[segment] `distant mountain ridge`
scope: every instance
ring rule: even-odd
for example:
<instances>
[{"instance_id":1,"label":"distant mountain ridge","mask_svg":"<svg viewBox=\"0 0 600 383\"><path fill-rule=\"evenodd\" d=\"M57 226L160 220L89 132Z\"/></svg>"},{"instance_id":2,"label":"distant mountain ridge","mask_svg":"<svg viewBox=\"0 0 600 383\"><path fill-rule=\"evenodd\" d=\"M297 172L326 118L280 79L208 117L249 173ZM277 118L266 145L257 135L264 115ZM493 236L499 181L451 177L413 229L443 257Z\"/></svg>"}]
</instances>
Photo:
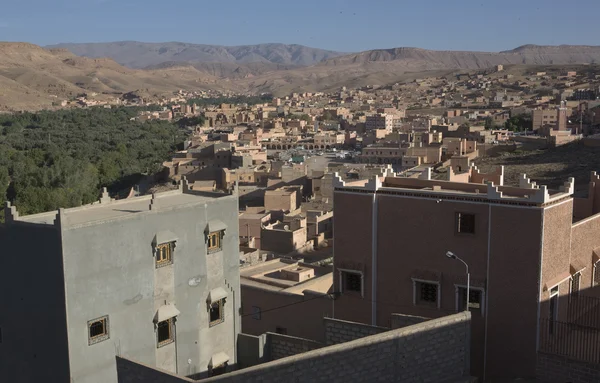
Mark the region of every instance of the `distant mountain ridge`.
<instances>
[{"instance_id":1,"label":"distant mountain ridge","mask_svg":"<svg viewBox=\"0 0 600 383\"><path fill-rule=\"evenodd\" d=\"M281 97L292 92L332 91L345 86L351 88L378 85L387 85L428 76L449 76L457 72L487 69L499 64L505 65L508 73L512 64L519 66L525 64L538 71L553 65L571 70L581 64L600 63L600 47L567 45L557 46L526 45L504 52L476 52L434 51L417 48L380 49L331 57L319 50L300 46L286 46L282 44L266 44L259 46L231 47L203 46L206 61L200 61L196 47L184 48L191 44L175 43L179 48L169 51L168 47L158 45L149 50L143 45L131 50L129 59L146 69L134 69L123 66L117 60L123 48L116 43L107 43L116 50L110 52L95 44L87 45L86 57L75 55L73 47L57 46L43 48L33 44L13 42L0 42L0 110L36 109L84 93L96 94L98 98L108 98L135 90L145 98L169 94L177 90L210 90L240 93L252 93L269 92ZM160 61L156 57L160 54L165 55ZM594 65L595 71L600 71L600 66ZM306 56L305 52L313 52L311 57ZM174 61L174 52L179 52ZM579 66L578 71L588 66Z\"/></svg>"},{"instance_id":2,"label":"distant mountain ridge","mask_svg":"<svg viewBox=\"0 0 600 383\"><path fill-rule=\"evenodd\" d=\"M600 61L600 46L579 46L575 45L543 46L529 44L518 47L512 50L497 52L458 51L437 51L418 48L406 47L372 50L330 58L317 65L335 66L379 62L391 62L404 61L409 64L421 63L425 69L482 69L501 64L506 65L554 65L591 63Z\"/></svg>"},{"instance_id":3,"label":"distant mountain ridge","mask_svg":"<svg viewBox=\"0 0 600 383\"><path fill-rule=\"evenodd\" d=\"M255 63L266 63L303 66L313 65L323 60L345 54L345 53L313 48L295 44L285 44L275 43L251 45L231 46L208 45L177 42L155 43L150 43L131 41L121 41L119 42L95 43L66 43L47 46L45 48L65 48L74 54L91 58L110 57L120 64L132 68L140 68L153 67L168 62L195 63L236 63L240 64Z\"/></svg>"}]
</instances>

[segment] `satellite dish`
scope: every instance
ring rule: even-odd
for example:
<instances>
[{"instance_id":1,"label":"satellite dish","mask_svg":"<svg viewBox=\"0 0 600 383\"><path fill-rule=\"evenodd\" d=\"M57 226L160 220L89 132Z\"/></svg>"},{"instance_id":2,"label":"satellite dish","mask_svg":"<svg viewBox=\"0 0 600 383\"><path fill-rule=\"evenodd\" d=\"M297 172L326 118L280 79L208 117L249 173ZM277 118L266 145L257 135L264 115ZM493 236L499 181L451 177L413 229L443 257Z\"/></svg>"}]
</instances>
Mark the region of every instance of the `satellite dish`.
<instances>
[{"instance_id":1,"label":"satellite dish","mask_svg":"<svg viewBox=\"0 0 600 383\"><path fill-rule=\"evenodd\" d=\"M289 225L284 225L284 229L285 231L289 231Z\"/></svg>"}]
</instances>

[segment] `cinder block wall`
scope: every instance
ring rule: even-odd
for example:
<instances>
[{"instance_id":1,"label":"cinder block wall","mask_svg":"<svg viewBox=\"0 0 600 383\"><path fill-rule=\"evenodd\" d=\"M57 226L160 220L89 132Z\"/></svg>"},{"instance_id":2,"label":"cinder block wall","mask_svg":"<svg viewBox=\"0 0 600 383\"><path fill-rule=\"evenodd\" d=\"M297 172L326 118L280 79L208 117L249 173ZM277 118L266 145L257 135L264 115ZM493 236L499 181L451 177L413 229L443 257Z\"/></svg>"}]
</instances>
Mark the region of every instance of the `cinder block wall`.
<instances>
[{"instance_id":1,"label":"cinder block wall","mask_svg":"<svg viewBox=\"0 0 600 383\"><path fill-rule=\"evenodd\" d=\"M553 383L562 383L566 382L575 383L579 383L600 382L600 365L576 361L565 357L543 353L539 352L537 357L536 374L536 378L542 382Z\"/></svg>"},{"instance_id":2,"label":"cinder block wall","mask_svg":"<svg viewBox=\"0 0 600 383\"><path fill-rule=\"evenodd\" d=\"M275 360L303 353L308 352L323 347L323 344L313 341L301 338L290 336L273 333L267 333L267 342L268 356L271 360Z\"/></svg>"},{"instance_id":3,"label":"cinder block wall","mask_svg":"<svg viewBox=\"0 0 600 383\"><path fill-rule=\"evenodd\" d=\"M373 326L365 324L329 318L324 318L325 326L325 336L327 345L333 345L347 342L388 331L388 328Z\"/></svg>"},{"instance_id":4,"label":"cinder block wall","mask_svg":"<svg viewBox=\"0 0 600 383\"><path fill-rule=\"evenodd\" d=\"M337 382L371 382L375 381L396 382L455 382L469 375L470 341L470 313L464 312L411 326L327 347L226 374L202 380L207 383L262 383L291 381L312 383L316 381ZM171 380L172 376L156 370L123 360L118 363L119 383L141 382L148 383L190 383L190 379Z\"/></svg>"}]
</instances>

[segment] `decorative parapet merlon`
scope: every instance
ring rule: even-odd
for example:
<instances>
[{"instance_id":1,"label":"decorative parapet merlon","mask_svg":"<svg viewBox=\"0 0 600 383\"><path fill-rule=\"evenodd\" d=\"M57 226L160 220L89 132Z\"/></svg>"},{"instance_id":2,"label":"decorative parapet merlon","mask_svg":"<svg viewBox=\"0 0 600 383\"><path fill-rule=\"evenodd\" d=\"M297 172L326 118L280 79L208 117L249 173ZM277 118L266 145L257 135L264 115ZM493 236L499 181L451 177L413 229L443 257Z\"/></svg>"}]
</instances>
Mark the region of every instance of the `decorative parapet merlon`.
<instances>
[{"instance_id":1,"label":"decorative parapet merlon","mask_svg":"<svg viewBox=\"0 0 600 383\"><path fill-rule=\"evenodd\" d=\"M4 211L5 223L9 224L19 219L19 213L14 205L13 207L10 202L6 200Z\"/></svg>"},{"instance_id":2,"label":"decorative parapet merlon","mask_svg":"<svg viewBox=\"0 0 600 383\"><path fill-rule=\"evenodd\" d=\"M379 175L373 175L368 181L365 185L365 189L372 191L376 191L383 186Z\"/></svg>"},{"instance_id":3,"label":"decorative parapet merlon","mask_svg":"<svg viewBox=\"0 0 600 383\"><path fill-rule=\"evenodd\" d=\"M336 188L340 188L345 187L345 180L344 182L339 174L339 172L335 172L333 176L332 182L334 190Z\"/></svg>"},{"instance_id":4,"label":"decorative parapet merlon","mask_svg":"<svg viewBox=\"0 0 600 383\"><path fill-rule=\"evenodd\" d=\"M527 189L533 189L538 188L538 187L535 182L531 182L529 178L527 178L526 173L525 175L524 173L519 176L519 187Z\"/></svg>"},{"instance_id":5,"label":"decorative parapet merlon","mask_svg":"<svg viewBox=\"0 0 600 383\"><path fill-rule=\"evenodd\" d=\"M502 199L502 194L504 194L500 191L499 191L497 186L493 186L495 185L491 181L487 183L487 195L488 199L494 200L498 200Z\"/></svg>"},{"instance_id":6,"label":"decorative parapet merlon","mask_svg":"<svg viewBox=\"0 0 600 383\"><path fill-rule=\"evenodd\" d=\"M574 183L575 181L573 177L568 178L568 181L564 182L563 186L560 187L560 191L564 193L571 194L575 193L574 192Z\"/></svg>"},{"instance_id":7,"label":"decorative parapet merlon","mask_svg":"<svg viewBox=\"0 0 600 383\"><path fill-rule=\"evenodd\" d=\"M100 204L107 204L111 202L112 200L109 195L106 187L103 187L102 189L102 193L101 197L99 201Z\"/></svg>"}]
</instances>

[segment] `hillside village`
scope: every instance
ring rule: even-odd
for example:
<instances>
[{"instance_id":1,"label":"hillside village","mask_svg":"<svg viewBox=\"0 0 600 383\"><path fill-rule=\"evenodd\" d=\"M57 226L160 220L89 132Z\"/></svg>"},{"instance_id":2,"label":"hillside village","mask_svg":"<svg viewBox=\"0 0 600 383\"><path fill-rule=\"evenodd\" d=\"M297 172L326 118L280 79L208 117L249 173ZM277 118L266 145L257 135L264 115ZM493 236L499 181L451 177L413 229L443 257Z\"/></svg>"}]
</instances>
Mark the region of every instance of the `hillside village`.
<instances>
[{"instance_id":1,"label":"hillside village","mask_svg":"<svg viewBox=\"0 0 600 383\"><path fill-rule=\"evenodd\" d=\"M109 96L91 92L56 101L55 107L98 110L132 107L135 124L169 121L189 133L176 152L170 153L156 174L145 174L146 182L120 193L103 188L98 202L23 216L12 202L6 202L0 239L7 249L31 254L48 252L39 270L27 276L45 284L60 352L42 353L58 378L73 377L74 381L147 382L276 382L296 376L296 381L414 381L446 382L535 380L549 383L575 375L584 383L600 376L599 255L600 190L597 155L600 145L600 72L594 65L544 66L497 65L488 69L427 72L388 85L342 86L333 91L295 92L285 95L185 89L164 93L130 91ZM0 280L0 289L17 283L25 298L10 297L8 305L21 313L36 293L25 286L28 259L14 259L15 275ZM17 361L38 359L27 350L1 354L0 365L16 378L29 372ZM24 331L26 323L0 313L0 325ZM0 334L0 342L16 348L17 340Z\"/></svg>"}]
</instances>

